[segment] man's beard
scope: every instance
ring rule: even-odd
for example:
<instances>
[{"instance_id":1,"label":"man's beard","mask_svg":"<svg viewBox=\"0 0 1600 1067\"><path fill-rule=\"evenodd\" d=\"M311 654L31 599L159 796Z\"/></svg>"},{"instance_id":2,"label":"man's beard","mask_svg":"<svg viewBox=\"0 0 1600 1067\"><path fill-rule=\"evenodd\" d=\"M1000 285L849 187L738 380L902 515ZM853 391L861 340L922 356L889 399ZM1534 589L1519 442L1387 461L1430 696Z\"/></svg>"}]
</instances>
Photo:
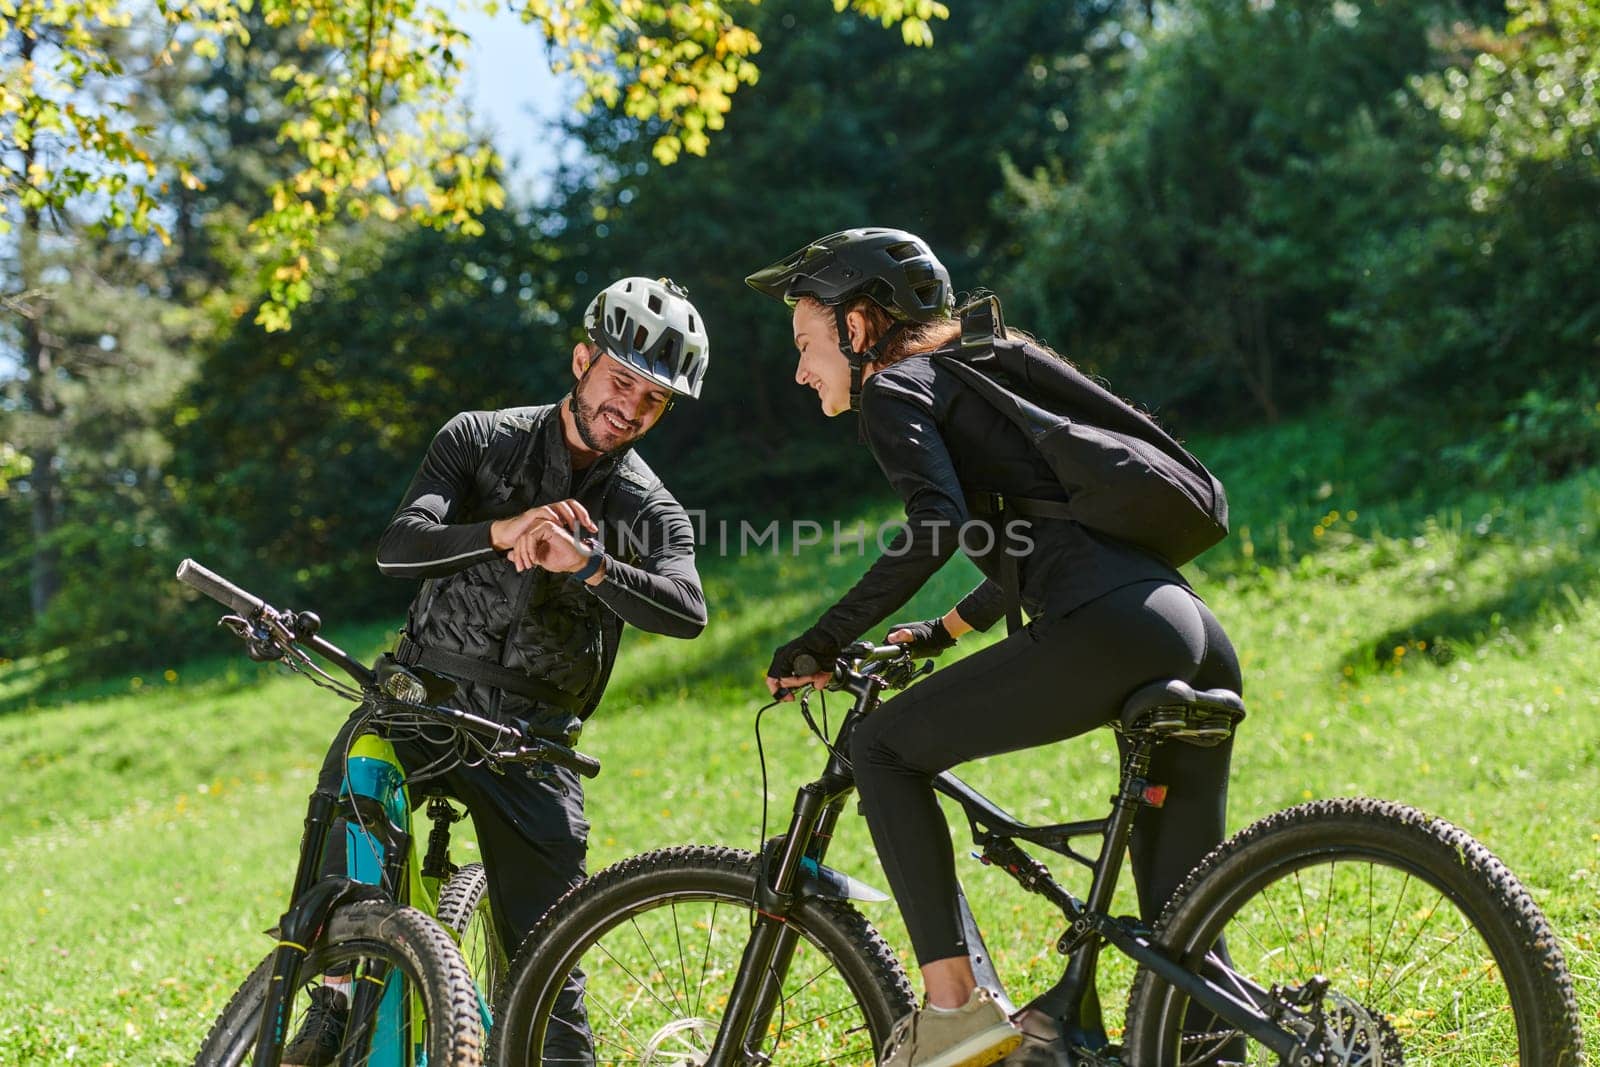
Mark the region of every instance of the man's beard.
<instances>
[{"instance_id":1,"label":"man's beard","mask_svg":"<svg viewBox=\"0 0 1600 1067\"><path fill-rule=\"evenodd\" d=\"M587 372L579 381L570 395L573 419L578 435L588 449L596 453L605 454L623 450L643 436L644 431L640 430L623 436L615 436L620 432L603 417L608 413L629 428L638 424L613 407L591 405L583 395L585 382L588 377Z\"/></svg>"}]
</instances>

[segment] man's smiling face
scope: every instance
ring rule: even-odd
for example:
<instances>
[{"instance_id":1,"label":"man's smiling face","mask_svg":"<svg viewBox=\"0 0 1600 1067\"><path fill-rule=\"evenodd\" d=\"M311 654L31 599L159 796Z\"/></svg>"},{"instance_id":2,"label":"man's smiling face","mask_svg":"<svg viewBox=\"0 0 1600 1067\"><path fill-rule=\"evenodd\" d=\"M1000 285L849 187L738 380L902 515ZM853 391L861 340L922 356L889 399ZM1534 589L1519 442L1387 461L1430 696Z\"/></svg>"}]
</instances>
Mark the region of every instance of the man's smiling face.
<instances>
[{"instance_id":1,"label":"man's smiling face","mask_svg":"<svg viewBox=\"0 0 1600 1067\"><path fill-rule=\"evenodd\" d=\"M628 447L640 438L661 418L673 396L670 391L634 371L608 354L590 346L583 346L589 348L591 358L579 373L573 393L573 417L579 434L587 448L599 453L610 453Z\"/></svg>"}]
</instances>

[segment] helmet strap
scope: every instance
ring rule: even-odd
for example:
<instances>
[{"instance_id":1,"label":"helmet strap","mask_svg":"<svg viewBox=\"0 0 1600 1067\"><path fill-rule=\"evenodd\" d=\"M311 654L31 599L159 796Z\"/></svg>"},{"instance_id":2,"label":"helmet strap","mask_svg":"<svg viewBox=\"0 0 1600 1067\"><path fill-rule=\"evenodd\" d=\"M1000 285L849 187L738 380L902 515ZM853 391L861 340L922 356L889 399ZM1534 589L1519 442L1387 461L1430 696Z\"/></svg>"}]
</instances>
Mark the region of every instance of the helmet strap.
<instances>
[{"instance_id":1,"label":"helmet strap","mask_svg":"<svg viewBox=\"0 0 1600 1067\"><path fill-rule=\"evenodd\" d=\"M834 305L839 348L849 364L851 372L850 391L850 410L859 412L865 364L881 359L885 345L906 325L899 321L892 322L883 335L863 352L856 352L849 338L848 323L848 313L843 303Z\"/></svg>"}]
</instances>

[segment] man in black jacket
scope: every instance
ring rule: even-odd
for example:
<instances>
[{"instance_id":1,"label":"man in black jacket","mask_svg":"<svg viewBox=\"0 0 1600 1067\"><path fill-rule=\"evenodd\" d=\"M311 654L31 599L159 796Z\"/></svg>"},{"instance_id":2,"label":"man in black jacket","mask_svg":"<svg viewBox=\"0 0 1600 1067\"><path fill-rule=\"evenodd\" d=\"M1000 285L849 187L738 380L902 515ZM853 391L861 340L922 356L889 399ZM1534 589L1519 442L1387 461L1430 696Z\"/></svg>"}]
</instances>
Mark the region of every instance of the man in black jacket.
<instances>
[{"instance_id":1,"label":"man in black jacket","mask_svg":"<svg viewBox=\"0 0 1600 1067\"><path fill-rule=\"evenodd\" d=\"M572 349L575 388L557 405L458 414L439 431L378 547L378 567L387 576L425 580L411 607L395 659L456 681L458 702L478 714L503 721L520 720L536 733L572 743L603 695L624 624L687 639L699 635L706 621L690 518L630 446L658 421L678 394L697 398L708 359L703 321L681 288L664 279L626 278L600 292L584 316L588 339ZM441 775L442 784L471 811L485 865L491 908L509 957L546 908L584 876L587 824L579 778L560 767L542 774L458 766ZM283 1063L317 1065L334 1061L344 1032L347 981L329 976ZM568 1024L559 1059L590 1058L579 983L572 983L556 1010ZM414 773L452 753L422 741L396 741L396 752ZM335 759L323 769L323 788L337 788L344 768Z\"/></svg>"}]
</instances>

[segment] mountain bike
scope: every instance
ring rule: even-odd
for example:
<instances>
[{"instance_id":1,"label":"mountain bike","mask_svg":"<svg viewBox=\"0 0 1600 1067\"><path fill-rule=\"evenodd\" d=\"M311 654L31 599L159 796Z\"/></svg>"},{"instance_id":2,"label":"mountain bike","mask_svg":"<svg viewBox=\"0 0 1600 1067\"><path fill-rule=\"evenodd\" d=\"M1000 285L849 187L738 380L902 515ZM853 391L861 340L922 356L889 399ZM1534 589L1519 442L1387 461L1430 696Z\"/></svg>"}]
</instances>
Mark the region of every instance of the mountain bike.
<instances>
[{"instance_id":1,"label":"mountain bike","mask_svg":"<svg viewBox=\"0 0 1600 1067\"><path fill-rule=\"evenodd\" d=\"M506 961L485 895L486 881L481 863L457 867L449 861L450 825L462 818L444 793L416 780L441 773L456 760L481 761L499 769L561 765L590 778L599 772L599 763L552 740L448 706L449 683L383 659L369 669L320 635L321 619L313 612L279 610L187 558L178 569L177 578L230 609L219 623L243 639L251 659L279 663L359 705L356 719L334 744L345 771L338 791L318 787L310 796L298 866L286 910L272 932L277 945L246 979L212 1027L195 1062L202 1065L277 1065L311 1001L310 991L330 976L349 982L349 1019L337 1063L389 1067L471 1067L481 1062L493 990L505 973ZM447 754L431 767L406 771L391 742L401 738L424 738ZM412 808L425 802L432 825L425 853L413 837ZM323 874L324 849L343 845L346 863L343 877ZM320 669L310 652L346 673L353 686Z\"/></svg>"},{"instance_id":2,"label":"mountain bike","mask_svg":"<svg viewBox=\"0 0 1600 1067\"><path fill-rule=\"evenodd\" d=\"M980 859L1061 909L1065 930L1054 948L1067 959L1060 981L1013 1014L1029 1037L1005 1062L1080 1067L1192 1067L1223 1064L1372 1067L1502 1064L1567 1067L1583 1061L1572 979L1551 929L1525 889L1498 859L1459 828L1399 804L1346 798L1305 804L1264 817L1210 852L1175 893L1155 927L1108 911L1134 822L1142 808L1168 803L1163 784L1148 779L1152 753L1162 744L1216 745L1231 736L1246 710L1236 693L1196 690L1175 679L1140 688L1112 724L1124 740L1118 788L1104 819L1027 826L951 774L938 776L935 787L964 809ZM572 890L547 913L512 965L492 1036L491 1063L535 1064L556 1026L549 1007L566 974L582 970L598 1062L757 1067L777 1063L873 1063L896 1021L915 1006L900 962L850 900L870 893L822 863L854 780L846 754L855 723L875 710L880 694L925 674L902 648L859 643L844 650L826 687L855 698L833 737L817 725L802 691L799 710L828 749L823 774L798 789L788 829L757 853L717 845L668 848L622 860ZM1095 993L1096 960L1108 946L1137 962L1121 1045L1110 1042ZM1053 852L1091 871L1087 898L1076 898L1024 844ZM979 981L1004 996L1004 988L963 898L964 922ZM1083 838L1100 840L1094 856L1073 846Z\"/></svg>"}]
</instances>

